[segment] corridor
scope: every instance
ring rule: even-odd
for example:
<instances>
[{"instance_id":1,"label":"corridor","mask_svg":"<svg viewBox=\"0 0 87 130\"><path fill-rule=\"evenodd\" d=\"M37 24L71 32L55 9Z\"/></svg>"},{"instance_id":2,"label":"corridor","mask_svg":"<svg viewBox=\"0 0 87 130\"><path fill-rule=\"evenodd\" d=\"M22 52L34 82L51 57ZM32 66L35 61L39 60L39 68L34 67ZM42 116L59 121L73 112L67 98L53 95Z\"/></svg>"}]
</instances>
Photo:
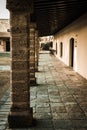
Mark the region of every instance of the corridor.
<instances>
[{"instance_id":1,"label":"corridor","mask_svg":"<svg viewBox=\"0 0 87 130\"><path fill-rule=\"evenodd\" d=\"M37 73L36 74L37 84L36 86L32 86L30 87L31 101L31 107L33 107L33 116L36 120L36 126L32 127L27 129L28 128L22 129L25 130L87 130L87 80L82 77L70 68L68 67L59 60L54 56L49 54L49 52L47 51L40 51L39 58L39 68ZM10 90L7 90L5 95L2 98L0 102L0 130L13 130L8 128L7 119L11 102L10 103L10 98L9 94ZM16 130L21 130L19 129L13 129Z\"/></svg>"}]
</instances>

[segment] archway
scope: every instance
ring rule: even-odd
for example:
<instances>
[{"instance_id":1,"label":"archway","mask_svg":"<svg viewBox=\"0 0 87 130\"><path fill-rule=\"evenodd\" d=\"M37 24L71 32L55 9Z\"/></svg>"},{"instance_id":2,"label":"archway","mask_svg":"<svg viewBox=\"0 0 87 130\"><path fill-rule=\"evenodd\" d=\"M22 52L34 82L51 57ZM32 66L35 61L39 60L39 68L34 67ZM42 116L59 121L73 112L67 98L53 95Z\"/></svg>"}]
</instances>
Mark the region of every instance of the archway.
<instances>
[{"instance_id":1,"label":"archway","mask_svg":"<svg viewBox=\"0 0 87 130\"><path fill-rule=\"evenodd\" d=\"M69 66L72 67L74 66L74 38L71 38L70 41L70 46L69 59Z\"/></svg>"},{"instance_id":2,"label":"archway","mask_svg":"<svg viewBox=\"0 0 87 130\"><path fill-rule=\"evenodd\" d=\"M10 52L10 42L9 38L6 42L6 51L9 52Z\"/></svg>"},{"instance_id":3,"label":"archway","mask_svg":"<svg viewBox=\"0 0 87 130\"><path fill-rule=\"evenodd\" d=\"M58 53L57 50L58 52L57 47L58 49L57 45L57 41L56 44L56 54Z\"/></svg>"},{"instance_id":4,"label":"archway","mask_svg":"<svg viewBox=\"0 0 87 130\"><path fill-rule=\"evenodd\" d=\"M63 55L63 43L61 41L60 46L60 57L64 56Z\"/></svg>"}]
</instances>

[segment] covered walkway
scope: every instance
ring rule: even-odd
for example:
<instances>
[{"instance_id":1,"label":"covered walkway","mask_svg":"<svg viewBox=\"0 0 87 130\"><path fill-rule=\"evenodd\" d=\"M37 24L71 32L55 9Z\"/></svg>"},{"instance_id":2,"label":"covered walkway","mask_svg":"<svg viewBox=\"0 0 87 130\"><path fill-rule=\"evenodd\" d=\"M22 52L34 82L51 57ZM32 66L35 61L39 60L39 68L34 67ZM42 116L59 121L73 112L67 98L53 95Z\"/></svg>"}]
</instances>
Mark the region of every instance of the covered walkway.
<instances>
[{"instance_id":1,"label":"covered walkway","mask_svg":"<svg viewBox=\"0 0 87 130\"><path fill-rule=\"evenodd\" d=\"M31 107L33 107L33 116L36 120L36 126L32 127L27 129L28 128L22 129L25 130L87 130L87 80L82 77L64 64L55 57L50 55L49 52L42 51L40 52L39 61L39 70L36 74L37 80L37 86L31 86L30 90L31 98ZM10 107L11 102L10 101L9 90L8 90L1 100L0 103L0 130L12 130L8 128L7 119L8 114ZM16 130L21 130L19 129L13 129Z\"/></svg>"}]
</instances>

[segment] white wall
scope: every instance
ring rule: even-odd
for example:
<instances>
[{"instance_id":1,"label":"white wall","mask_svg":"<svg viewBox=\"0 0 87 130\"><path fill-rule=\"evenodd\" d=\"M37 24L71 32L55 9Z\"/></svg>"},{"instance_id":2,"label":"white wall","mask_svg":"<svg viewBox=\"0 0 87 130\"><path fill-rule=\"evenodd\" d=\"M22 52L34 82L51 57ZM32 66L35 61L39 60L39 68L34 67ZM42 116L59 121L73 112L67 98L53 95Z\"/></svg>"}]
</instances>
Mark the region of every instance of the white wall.
<instances>
[{"instance_id":1,"label":"white wall","mask_svg":"<svg viewBox=\"0 0 87 130\"><path fill-rule=\"evenodd\" d=\"M7 32L7 29L10 29L10 26L9 19L0 19L0 32Z\"/></svg>"},{"instance_id":2,"label":"white wall","mask_svg":"<svg viewBox=\"0 0 87 130\"><path fill-rule=\"evenodd\" d=\"M56 46L56 41L58 45L57 46L58 54L56 56L61 60L67 65L69 66L69 60L70 40L72 38L74 38L74 64L73 69L79 73L80 74L87 79L87 14L84 15L65 28L59 32L55 35L54 36L54 43L53 47L55 50ZM60 42L64 43L63 44L63 56L61 59L60 54Z\"/></svg>"}]
</instances>

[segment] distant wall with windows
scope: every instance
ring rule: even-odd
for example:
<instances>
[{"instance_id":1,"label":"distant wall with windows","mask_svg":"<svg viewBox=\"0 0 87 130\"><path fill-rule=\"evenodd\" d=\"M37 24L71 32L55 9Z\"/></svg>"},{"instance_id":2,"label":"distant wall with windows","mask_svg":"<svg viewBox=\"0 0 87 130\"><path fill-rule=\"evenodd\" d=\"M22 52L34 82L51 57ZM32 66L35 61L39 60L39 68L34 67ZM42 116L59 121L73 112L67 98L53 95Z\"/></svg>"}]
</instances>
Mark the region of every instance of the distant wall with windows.
<instances>
[{"instance_id":1,"label":"distant wall with windows","mask_svg":"<svg viewBox=\"0 0 87 130\"><path fill-rule=\"evenodd\" d=\"M10 50L10 26L9 19L0 19L0 52L9 52Z\"/></svg>"},{"instance_id":2,"label":"distant wall with windows","mask_svg":"<svg viewBox=\"0 0 87 130\"><path fill-rule=\"evenodd\" d=\"M57 53L55 54L57 58L58 58L62 61L68 66L72 67L72 69L73 69L87 79L87 14L85 14L69 25L56 34L54 36L53 48L55 49Z\"/></svg>"}]
</instances>

